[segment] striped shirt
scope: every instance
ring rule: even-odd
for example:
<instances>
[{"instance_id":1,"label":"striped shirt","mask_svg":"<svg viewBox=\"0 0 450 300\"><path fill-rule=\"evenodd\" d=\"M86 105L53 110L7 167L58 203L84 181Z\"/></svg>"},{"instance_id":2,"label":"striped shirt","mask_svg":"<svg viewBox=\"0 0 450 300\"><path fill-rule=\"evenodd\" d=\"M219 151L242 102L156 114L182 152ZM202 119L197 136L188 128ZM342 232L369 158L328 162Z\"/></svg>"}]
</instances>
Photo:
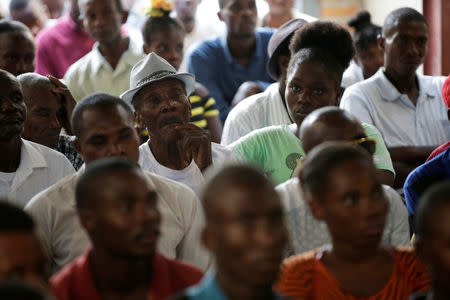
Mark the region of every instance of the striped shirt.
<instances>
[{"instance_id":1,"label":"striped shirt","mask_svg":"<svg viewBox=\"0 0 450 300\"><path fill-rule=\"evenodd\" d=\"M189 98L192 108L192 114L190 120L191 123L201 128L206 129L208 128L208 124L206 118L219 115L219 111L216 107L216 103L214 99L208 95L208 96L202 98L198 94L194 92Z\"/></svg>"},{"instance_id":2,"label":"striped shirt","mask_svg":"<svg viewBox=\"0 0 450 300\"><path fill-rule=\"evenodd\" d=\"M321 248L306 253L297 255L287 259L282 265L280 278L275 289L285 296L291 299L306 299L363 300L377 300L386 299L395 300L406 299L413 293L430 289L431 285L429 276L424 265L420 263L417 257L412 250L408 249L387 248L393 257L394 263L392 274L382 289L377 292L373 295L368 297L356 297L343 290L339 282L326 268L321 261L320 257L325 248Z\"/></svg>"}]
</instances>

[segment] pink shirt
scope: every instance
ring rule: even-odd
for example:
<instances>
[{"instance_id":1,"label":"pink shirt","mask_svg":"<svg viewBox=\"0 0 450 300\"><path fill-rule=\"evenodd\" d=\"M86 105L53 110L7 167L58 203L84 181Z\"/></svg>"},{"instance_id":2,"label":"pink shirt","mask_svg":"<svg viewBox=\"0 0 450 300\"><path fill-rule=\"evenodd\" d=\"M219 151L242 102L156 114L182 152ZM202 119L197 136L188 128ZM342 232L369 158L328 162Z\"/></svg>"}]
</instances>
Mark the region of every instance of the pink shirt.
<instances>
[{"instance_id":1,"label":"pink shirt","mask_svg":"<svg viewBox=\"0 0 450 300\"><path fill-rule=\"evenodd\" d=\"M181 291L190 286L197 284L203 276L203 272L197 268L180 261L174 260L157 253L153 259L151 264L153 277L149 283L149 288L146 299L151 300L163 300ZM86 253L78 258L72 263L63 268L60 272L53 276L50 281L52 292L57 299L62 300L76 300L80 299L97 300L102 300L100 293L95 284L92 272L91 265L90 254L92 250L90 248Z\"/></svg>"},{"instance_id":2,"label":"pink shirt","mask_svg":"<svg viewBox=\"0 0 450 300\"><path fill-rule=\"evenodd\" d=\"M43 29L36 37L37 50L36 51L36 65L35 72L44 75L50 74L58 78L62 78L69 67L78 60L90 51L95 41L83 30L75 23L69 15L67 15L60 18L55 26Z\"/></svg>"}]
</instances>

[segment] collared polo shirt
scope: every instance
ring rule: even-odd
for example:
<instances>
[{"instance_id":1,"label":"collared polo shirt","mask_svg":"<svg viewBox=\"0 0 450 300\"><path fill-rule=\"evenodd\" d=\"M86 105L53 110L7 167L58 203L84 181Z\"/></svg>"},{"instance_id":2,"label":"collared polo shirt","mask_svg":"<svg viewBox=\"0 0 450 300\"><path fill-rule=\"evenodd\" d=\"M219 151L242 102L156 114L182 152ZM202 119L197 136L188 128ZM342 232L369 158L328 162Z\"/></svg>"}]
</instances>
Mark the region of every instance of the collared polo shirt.
<instances>
[{"instance_id":1,"label":"collared polo shirt","mask_svg":"<svg viewBox=\"0 0 450 300\"><path fill-rule=\"evenodd\" d=\"M266 28L255 29L256 45L254 53L248 65L244 66L236 62L233 58L229 49L227 41L227 35L223 35L213 39L207 40L202 42L188 54L187 59L188 67L188 71L196 76L196 81L202 84L209 90L210 94L216 101L217 106L220 112L220 116L223 122L226 118L230 109L230 105L236 92L241 84L246 81L257 81L264 90L273 80L268 74L266 70L266 66L268 59L267 46L270 38L275 30Z\"/></svg>"},{"instance_id":2,"label":"collared polo shirt","mask_svg":"<svg viewBox=\"0 0 450 300\"><path fill-rule=\"evenodd\" d=\"M130 38L129 47L122 55L115 69L114 70L99 50L99 44L95 43L93 49L70 67L64 77L64 81L71 92L76 101L79 101L90 94L102 92L114 95L119 96L124 92L129 89L130 76L131 70L138 61L143 58L142 48L138 47Z\"/></svg>"},{"instance_id":3,"label":"collared polo shirt","mask_svg":"<svg viewBox=\"0 0 450 300\"><path fill-rule=\"evenodd\" d=\"M22 143L19 166L16 171L10 186L0 178L0 193L3 197L7 197L10 201L20 207L24 207L32 197L41 191L54 184L61 179L76 172L74 168L64 155L45 146L22 139Z\"/></svg>"},{"instance_id":4,"label":"collared polo shirt","mask_svg":"<svg viewBox=\"0 0 450 300\"><path fill-rule=\"evenodd\" d=\"M446 77L416 75L420 93L415 106L406 94L401 94L388 79L384 73L383 67L377 73L367 80L353 85L346 89L342 98L340 106L355 115L361 121L375 126L380 132L385 142L388 147L411 146L428 146L439 145L449 140L450 136L450 123L448 119L446 106L441 95L441 89Z\"/></svg>"},{"instance_id":5,"label":"collared polo shirt","mask_svg":"<svg viewBox=\"0 0 450 300\"><path fill-rule=\"evenodd\" d=\"M157 252L148 267L152 269L152 274L151 279L148 285L148 291L146 297L149 300L163 300L180 291L185 288L195 284L202 278L203 274L199 269L181 262L167 258ZM90 248L85 254L50 279L52 293L60 300L75 300L79 299L100 300L102 299L100 292L95 284L92 268L91 255L92 250Z\"/></svg>"}]
</instances>

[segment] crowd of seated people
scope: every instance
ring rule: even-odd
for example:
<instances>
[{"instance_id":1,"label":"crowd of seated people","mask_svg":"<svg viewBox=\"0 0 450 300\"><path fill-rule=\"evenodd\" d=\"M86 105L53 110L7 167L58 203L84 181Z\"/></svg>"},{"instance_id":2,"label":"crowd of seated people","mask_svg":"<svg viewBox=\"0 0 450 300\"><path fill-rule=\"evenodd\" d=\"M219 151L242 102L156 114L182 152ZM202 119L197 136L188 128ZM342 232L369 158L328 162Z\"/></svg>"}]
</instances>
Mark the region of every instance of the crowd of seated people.
<instances>
[{"instance_id":1,"label":"crowd of seated people","mask_svg":"<svg viewBox=\"0 0 450 300\"><path fill-rule=\"evenodd\" d=\"M9 0L9 12L0 12L0 299L82 300L87 299L177 300L336 299L341 300L422 299L435 300L450 299L450 77L426 76L417 72L428 50L429 20L413 8L403 7L389 13L381 27L372 23L369 11L358 12L348 23L349 28L294 11L292 1L267 0L270 12L259 17L255 0L215 0L219 8L217 15L204 15L197 9L202 0L144 0L146 9L142 16L133 11L136 27L126 20L140 0Z\"/></svg>"}]
</instances>

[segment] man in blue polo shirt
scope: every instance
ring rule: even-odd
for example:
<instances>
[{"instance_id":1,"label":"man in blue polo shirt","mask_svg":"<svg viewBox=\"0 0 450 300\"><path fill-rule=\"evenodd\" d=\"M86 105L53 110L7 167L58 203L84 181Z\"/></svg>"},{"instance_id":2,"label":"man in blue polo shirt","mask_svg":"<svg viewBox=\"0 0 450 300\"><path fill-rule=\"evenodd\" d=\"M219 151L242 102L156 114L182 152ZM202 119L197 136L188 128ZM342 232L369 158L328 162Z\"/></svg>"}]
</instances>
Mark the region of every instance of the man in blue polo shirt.
<instances>
[{"instance_id":1,"label":"man in blue polo shirt","mask_svg":"<svg viewBox=\"0 0 450 300\"><path fill-rule=\"evenodd\" d=\"M268 60L267 46L274 29L261 28L255 29L257 21L257 12L255 0L219 0L220 11L218 13L219 18L226 24L228 34L209 40L203 41L188 54L187 60L189 73L195 74L196 81L204 85L215 99L220 112L221 121L225 120L232 106L249 95L263 91L273 80L266 71L266 64Z\"/></svg>"}]
</instances>

